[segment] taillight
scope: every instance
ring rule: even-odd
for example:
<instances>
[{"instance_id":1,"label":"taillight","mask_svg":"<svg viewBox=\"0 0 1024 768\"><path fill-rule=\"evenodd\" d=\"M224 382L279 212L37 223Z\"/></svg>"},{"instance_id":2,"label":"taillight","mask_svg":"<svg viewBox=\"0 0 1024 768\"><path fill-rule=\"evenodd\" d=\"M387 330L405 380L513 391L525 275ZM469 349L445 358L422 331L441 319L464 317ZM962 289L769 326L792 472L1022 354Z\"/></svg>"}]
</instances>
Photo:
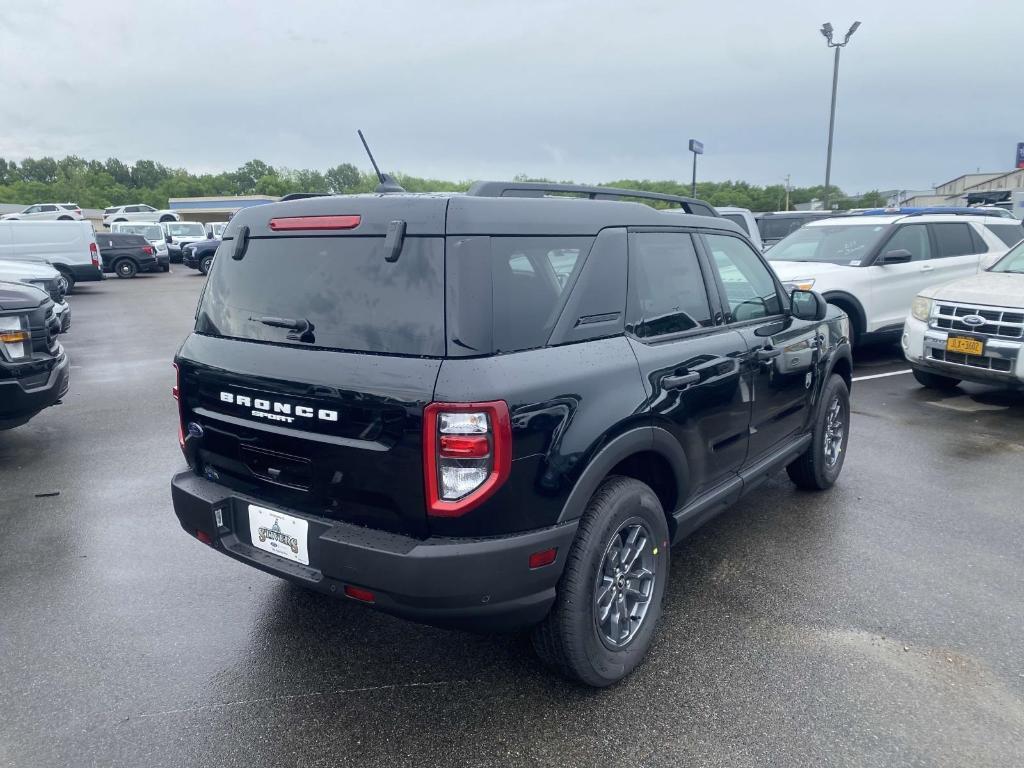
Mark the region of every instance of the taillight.
<instances>
[{"instance_id":1,"label":"taillight","mask_svg":"<svg viewBox=\"0 0 1024 768\"><path fill-rule=\"evenodd\" d=\"M465 514L493 494L508 477L511 469L511 425L507 404L503 401L474 403L431 403L424 410L424 470L428 514L437 517L455 517Z\"/></svg>"},{"instance_id":2,"label":"taillight","mask_svg":"<svg viewBox=\"0 0 1024 768\"><path fill-rule=\"evenodd\" d=\"M143 253L146 255L152 255L154 254L154 250L152 246L148 245L144 246L143 247Z\"/></svg>"},{"instance_id":3,"label":"taillight","mask_svg":"<svg viewBox=\"0 0 1024 768\"><path fill-rule=\"evenodd\" d=\"M181 409L180 394L180 370L175 362L173 366L175 370L175 384L172 389L172 396L177 402L179 419L178 440L180 449L185 452L185 437L183 417Z\"/></svg>"},{"instance_id":4,"label":"taillight","mask_svg":"<svg viewBox=\"0 0 1024 768\"><path fill-rule=\"evenodd\" d=\"M94 267L99 267L100 262L99 259L99 253L97 244L93 241L90 245L90 255L91 261Z\"/></svg>"}]
</instances>

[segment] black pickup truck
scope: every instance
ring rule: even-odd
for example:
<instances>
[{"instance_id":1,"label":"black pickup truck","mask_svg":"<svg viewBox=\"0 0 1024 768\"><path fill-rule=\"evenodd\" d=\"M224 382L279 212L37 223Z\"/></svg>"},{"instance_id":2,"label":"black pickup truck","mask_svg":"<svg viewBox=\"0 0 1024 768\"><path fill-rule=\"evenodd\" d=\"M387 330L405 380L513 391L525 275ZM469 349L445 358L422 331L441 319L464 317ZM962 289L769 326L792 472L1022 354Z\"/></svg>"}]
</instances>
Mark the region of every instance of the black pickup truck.
<instances>
[{"instance_id":1,"label":"black pickup truck","mask_svg":"<svg viewBox=\"0 0 1024 768\"><path fill-rule=\"evenodd\" d=\"M60 331L60 321L55 317L53 300L39 288L16 283L0 282L0 431L23 425L44 409L57 403L67 391L69 384L69 359L57 338Z\"/></svg>"}]
</instances>

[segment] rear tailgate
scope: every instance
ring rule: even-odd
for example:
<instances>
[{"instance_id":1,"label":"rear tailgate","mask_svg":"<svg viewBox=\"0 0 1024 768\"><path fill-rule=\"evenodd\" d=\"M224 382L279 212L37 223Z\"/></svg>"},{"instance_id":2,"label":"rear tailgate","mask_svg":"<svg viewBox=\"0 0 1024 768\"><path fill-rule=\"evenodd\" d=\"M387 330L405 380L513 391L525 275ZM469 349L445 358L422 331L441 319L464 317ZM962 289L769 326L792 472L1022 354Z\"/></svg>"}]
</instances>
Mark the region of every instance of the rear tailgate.
<instances>
[{"instance_id":1,"label":"rear tailgate","mask_svg":"<svg viewBox=\"0 0 1024 768\"><path fill-rule=\"evenodd\" d=\"M296 204L284 203L241 212L231 224L197 312L196 332L187 339L177 356L183 422L197 425L202 438L189 441L190 459L202 474L266 502L319 516L417 536L428 534L423 476L422 435L423 408L430 402L444 351L444 284L443 199L405 200L404 205L377 198L326 198L311 215L360 216L360 225L347 229L274 232L268 221L292 217ZM392 219L407 220L406 242L397 261L386 262L383 235ZM231 258L235 235L241 225L249 228L249 241L241 261ZM301 216L310 216L310 201L299 201ZM300 321L301 329L281 327L280 320Z\"/></svg>"}]
</instances>

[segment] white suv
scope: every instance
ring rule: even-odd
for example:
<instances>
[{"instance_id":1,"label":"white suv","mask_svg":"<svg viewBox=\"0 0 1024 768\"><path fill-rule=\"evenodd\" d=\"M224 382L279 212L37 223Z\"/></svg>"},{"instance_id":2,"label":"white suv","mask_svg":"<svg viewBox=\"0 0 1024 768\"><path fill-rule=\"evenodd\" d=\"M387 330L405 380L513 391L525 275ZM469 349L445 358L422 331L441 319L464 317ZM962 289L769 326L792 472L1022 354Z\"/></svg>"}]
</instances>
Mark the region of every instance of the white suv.
<instances>
[{"instance_id":1,"label":"white suv","mask_svg":"<svg viewBox=\"0 0 1024 768\"><path fill-rule=\"evenodd\" d=\"M810 222L786 237L765 255L788 289L814 290L847 313L851 320L851 342L861 341L870 336L898 336L911 303L917 294L930 286L973 275L1004 252L1008 245L990 228L1005 222L994 217L930 213L903 215L864 215L842 216Z\"/></svg>"},{"instance_id":2,"label":"white suv","mask_svg":"<svg viewBox=\"0 0 1024 768\"><path fill-rule=\"evenodd\" d=\"M902 338L902 350L920 384L941 390L955 387L962 380L1024 389L1024 242L1021 242L990 268L976 275L924 290L913 301Z\"/></svg>"},{"instance_id":3,"label":"white suv","mask_svg":"<svg viewBox=\"0 0 1024 768\"><path fill-rule=\"evenodd\" d=\"M1 220L83 220L84 216L79 206L73 203L56 204L48 204L44 203L30 206L21 211L0 216Z\"/></svg>"},{"instance_id":4,"label":"white suv","mask_svg":"<svg viewBox=\"0 0 1024 768\"><path fill-rule=\"evenodd\" d=\"M178 221L181 217L177 212L166 209L156 209L151 206L143 204L109 207L104 210L103 224L108 227L113 223L118 222L136 221L159 222Z\"/></svg>"}]
</instances>

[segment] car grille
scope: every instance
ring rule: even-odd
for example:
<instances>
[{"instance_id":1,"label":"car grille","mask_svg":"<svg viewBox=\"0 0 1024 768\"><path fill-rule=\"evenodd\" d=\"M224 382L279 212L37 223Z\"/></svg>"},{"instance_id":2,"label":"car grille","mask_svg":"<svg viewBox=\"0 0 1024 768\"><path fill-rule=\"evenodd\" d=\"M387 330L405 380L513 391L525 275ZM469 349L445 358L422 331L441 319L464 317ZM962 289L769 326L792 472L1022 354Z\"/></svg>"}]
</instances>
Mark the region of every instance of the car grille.
<instances>
[{"instance_id":1,"label":"car grille","mask_svg":"<svg viewBox=\"0 0 1024 768\"><path fill-rule=\"evenodd\" d=\"M976 334L1002 339L1024 339L1024 310L1015 309L946 303L939 302L936 306L936 313L932 321L933 328L949 331ZM963 318L974 315L982 318L987 322L979 325L971 325L963 322Z\"/></svg>"},{"instance_id":2,"label":"car grille","mask_svg":"<svg viewBox=\"0 0 1024 768\"><path fill-rule=\"evenodd\" d=\"M1014 359L968 355L952 352L934 347L931 351L931 358L937 361L994 371L1010 373L1013 369Z\"/></svg>"}]
</instances>

